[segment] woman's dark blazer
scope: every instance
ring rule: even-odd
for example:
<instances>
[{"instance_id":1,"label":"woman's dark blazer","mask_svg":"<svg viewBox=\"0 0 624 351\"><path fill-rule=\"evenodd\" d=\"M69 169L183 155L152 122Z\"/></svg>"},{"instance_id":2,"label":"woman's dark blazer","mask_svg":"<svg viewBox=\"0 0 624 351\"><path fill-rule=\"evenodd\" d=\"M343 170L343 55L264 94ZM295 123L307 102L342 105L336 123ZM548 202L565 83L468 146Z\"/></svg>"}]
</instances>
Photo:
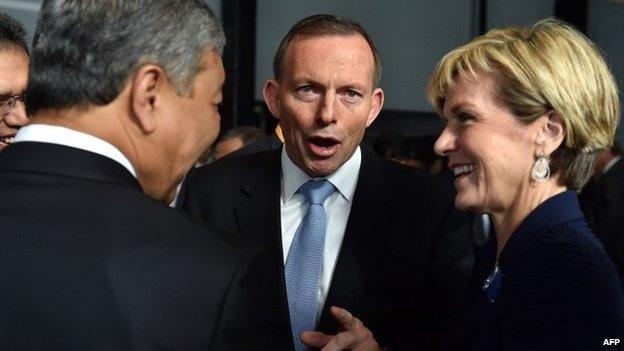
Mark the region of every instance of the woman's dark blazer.
<instances>
[{"instance_id":1,"label":"woman's dark blazer","mask_svg":"<svg viewBox=\"0 0 624 351\"><path fill-rule=\"evenodd\" d=\"M624 339L624 302L621 286L613 264L600 243L588 227L579 206L576 193L572 191L566 191L545 201L528 216L510 237L498 260L501 277L499 289L484 291L466 321L464 331L469 330L475 331L474 325L481 325L476 342L475 350L593 350L602 348L605 339ZM482 270L479 284L481 290L483 274ZM465 344L457 346L464 350L468 349Z\"/></svg>"}]
</instances>

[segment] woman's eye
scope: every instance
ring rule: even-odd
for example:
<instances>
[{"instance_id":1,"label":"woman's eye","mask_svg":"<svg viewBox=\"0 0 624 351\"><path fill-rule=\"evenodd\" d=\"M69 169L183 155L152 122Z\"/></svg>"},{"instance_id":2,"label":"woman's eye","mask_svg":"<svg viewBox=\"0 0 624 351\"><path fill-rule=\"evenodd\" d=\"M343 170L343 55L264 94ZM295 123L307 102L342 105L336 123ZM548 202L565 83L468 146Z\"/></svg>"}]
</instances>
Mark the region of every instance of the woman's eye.
<instances>
[{"instance_id":1,"label":"woman's eye","mask_svg":"<svg viewBox=\"0 0 624 351\"><path fill-rule=\"evenodd\" d=\"M466 113L461 113L459 114L458 115L458 121L459 119L460 123L465 124L473 121L475 117L470 114Z\"/></svg>"}]
</instances>

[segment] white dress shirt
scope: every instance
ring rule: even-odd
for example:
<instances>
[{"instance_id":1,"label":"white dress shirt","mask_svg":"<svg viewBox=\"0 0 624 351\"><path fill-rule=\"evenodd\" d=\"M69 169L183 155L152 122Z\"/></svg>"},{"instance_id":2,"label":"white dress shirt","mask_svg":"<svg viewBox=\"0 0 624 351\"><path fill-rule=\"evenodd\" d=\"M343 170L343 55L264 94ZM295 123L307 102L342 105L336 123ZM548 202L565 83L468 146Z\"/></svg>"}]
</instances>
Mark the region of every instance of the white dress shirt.
<instances>
[{"instance_id":1,"label":"white dress shirt","mask_svg":"<svg viewBox=\"0 0 624 351\"><path fill-rule=\"evenodd\" d=\"M62 145L79 149L95 153L111 159L119 163L131 173L137 179L137 175L135 170L130 162L119 149L107 142L94 136L63 127L41 124L32 124L21 128L15 136L15 142L41 142Z\"/></svg>"},{"instance_id":2,"label":"white dress shirt","mask_svg":"<svg viewBox=\"0 0 624 351\"><path fill-rule=\"evenodd\" d=\"M357 184L361 162L361 152L359 146L350 159L331 175L324 178L335 186L336 190L324 203L326 214L327 227L324 248L323 264L317 296L318 310L317 320L320 315L327 296L339 252L342 244L355 190ZM283 259L285 264L291 244L294 238L295 233L307 211L308 205L307 201L303 195L297 192L300 186L311 179L306 173L301 170L291 161L284 148L282 148L281 163L282 170L281 185L281 199L280 203L281 215L281 227L283 254Z\"/></svg>"}]
</instances>

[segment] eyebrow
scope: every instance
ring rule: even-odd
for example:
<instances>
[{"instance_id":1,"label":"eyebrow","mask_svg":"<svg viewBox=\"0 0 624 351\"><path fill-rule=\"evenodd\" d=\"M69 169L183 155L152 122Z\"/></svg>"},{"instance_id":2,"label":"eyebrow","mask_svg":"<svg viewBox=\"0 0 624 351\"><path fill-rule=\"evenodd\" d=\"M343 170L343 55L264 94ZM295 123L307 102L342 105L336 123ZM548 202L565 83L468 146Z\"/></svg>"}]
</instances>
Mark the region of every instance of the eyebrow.
<instances>
[{"instance_id":1,"label":"eyebrow","mask_svg":"<svg viewBox=\"0 0 624 351\"><path fill-rule=\"evenodd\" d=\"M470 108L474 108L474 105L469 102L464 101L460 101L451 106L450 113L457 116L458 110L460 110L467 107Z\"/></svg>"},{"instance_id":2,"label":"eyebrow","mask_svg":"<svg viewBox=\"0 0 624 351\"><path fill-rule=\"evenodd\" d=\"M24 90L17 94L13 94L12 92L8 91L4 91L0 90L0 100L6 100L12 97L13 96L18 96L23 95L27 92Z\"/></svg>"},{"instance_id":3,"label":"eyebrow","mask_svg":"<svg viewBox=\"0 0 624 351\"><path fill-rule=\"evenodd\" d=\"M370 90L368 86L366 86L358 84L348 84L338 89L346 89L362 91L366 92Z\"/></svg>"},{"instance_id":4,"label":"eyebrow","mask_svg":"<svg viewBox=\"0 0 624 351\"><path fill-rule=\"evenodd\" d=\"M317 80L311 78L307 76L300 76L296 77L293 77L292 82L296 85L304 84L309 84L319 86L325 86L325 84ZM348 89L364 91L371 90L367 85L355 83L346 83L348 84L341 85L337 87L337 90L343 90Z\"/></svg>"}]
</instances>

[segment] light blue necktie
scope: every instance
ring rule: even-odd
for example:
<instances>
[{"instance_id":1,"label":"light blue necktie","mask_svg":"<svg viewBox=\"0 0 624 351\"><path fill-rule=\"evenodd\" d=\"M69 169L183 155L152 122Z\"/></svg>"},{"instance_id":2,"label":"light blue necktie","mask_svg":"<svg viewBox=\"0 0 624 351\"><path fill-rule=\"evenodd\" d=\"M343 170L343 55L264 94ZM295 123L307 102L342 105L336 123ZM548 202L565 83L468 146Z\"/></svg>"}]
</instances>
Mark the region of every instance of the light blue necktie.
<instances>
[{"instance_id":1,"label":"light blue necktie","mask_svg":"<svg viewBox=\"0 0 624 351\"><path fill-rule=\"evenodd\" d=\"M327 180L310 180L301 186L298 191L305 196L309 204L308 210L296 232L287 257L285 268L286 285L292 332L296 351L308 350L306 346L300 341L300 335L303 331L314 330L316 325L317 307L317 293L320 281L322 267L326 227L326 218L323 203L335 190L334 186Z\"/></svg>"}]
</instances>

